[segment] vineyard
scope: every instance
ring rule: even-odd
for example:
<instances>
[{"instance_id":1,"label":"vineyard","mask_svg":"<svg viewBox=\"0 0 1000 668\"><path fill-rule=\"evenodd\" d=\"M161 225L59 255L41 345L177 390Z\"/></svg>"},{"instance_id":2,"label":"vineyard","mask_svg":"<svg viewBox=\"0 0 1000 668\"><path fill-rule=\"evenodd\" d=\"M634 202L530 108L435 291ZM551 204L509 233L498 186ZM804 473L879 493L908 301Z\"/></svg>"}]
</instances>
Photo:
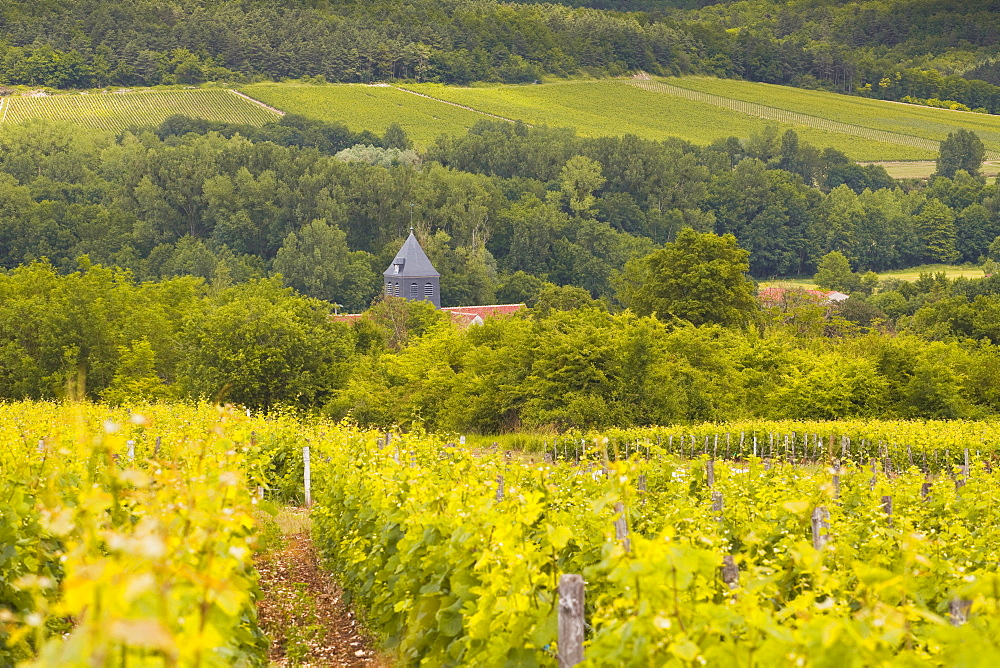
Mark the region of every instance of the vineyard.
<instances>
[{"instance_id":1,"label":"vineyard","mask_svg":"<svg viewBox=\"0 0 1000 668\"><path fill-rule=\"evenodd\" d=\"M44 97L9 97L3 101L0 117L4 123L18 123L33 119L42 119L72 123L117 132L128 128L157 126L171 115L178 114L209 120L257 126L277 120L279 114L231 91L220 89L194 89L190 90L153 90L122 92L95 92L77 95L56 95Z\"/></svg>"},{"instance_id":2,"label":"vineyard","mask_svg":"<svg viewBox=\"0 0 1000 668\"><path fill-rule=\"evenodd\" d=\"M940 141L959 126L975 130L986 142L989 159L1000 158L1000 123L989 115L954 112L755 83L697 77L648 80L573 81L538 85L505 85L465 88L435 84L378 85L342 84L337 85L257 84L242 87L240 92L217 89L161 90L6 98L0 106L1 122L16 123L35 118L70 122L112 131L157 125L173 114L258 126L278 118L276 109L326 121L341 121L356 131L367 130L382 134L393 123L401 124L420 149L429 146L440 134L463 134L479 120L500 118L553 127L574 127L581 136L634 135L654 139L677 137L700 145L733 135L744 138L762 132L768 123L797 131L803 140L820 147L835 147L854 159L874 161L931 159L936 154Z\"/></svg>"},{"instance_id":3,"label":"vineyard","mask_svg":"<svg viewBox=\"0 0 1000 668\"><path fill-rule=\"evenodd\" d=\"M906 104L753 82L726 80L704 77L683 77L662 80L664 84L693 93L708 94L715 98L725 98L727 104L750 102L771 110L802 111L828 122L864 127L896 135L940 141L960 127L973 131L982 139L988 151L987 160L1000 159L1000 118L993 115L937 109Z\"/></svg>"},{"instance_id":4,"label":"vineyard","mask_svg":"<svg viewBox=\"0 0 1000 668\"><path fill-rule=\"evenodd\" d=\"M632 85L651 91L684 98L717 106L735 111L742 114L793 126L810 127L830 132L856 136L873 142L893 144L915 148L930 152L937 152L940 142L919 137L865 127L831 120L820 117L765 105L684 88L657 81L637 80Z\"/></svg>"},{"instance_id":5,"label":"vineyard","mask_svg":"<svg viewBox=\"0 0 1000 668\"><path fill-rule=\"evenodd\" d=\"M499 118L520 120L533 125L572 127L582 136L634 135L659 140L674 136L699 144L734 135L745 138L763 131L768 120L711 104L637 88L625 81L576 81L536 85L503 85L467 88L434 84L407 84L398 86L258 84L241 88L243 93L288 112L326 121L341 121L353 129L381 133L392 123L399 123L421 149L429 145L441 134L462 134L478 121ZM833 146L858 159L879 160L902 160L934 157L929 149L879 141L805 125L777 123L783 129L795 127L803 139L821 147Z\"/></svg>"},{"instance_id":6,"label":"vineyard","mask_svg":"<svg viewBox=\"0 0 1000 668\"><path fill-rule=\"evenodd\" d=\"M571 82L524 86L498 86L463 88L431 84L407 85L403 87L451 103L466 105L479 111L552 127L573 127L583 136L598 136L630 134L658 140L673 136L701 145L730 136L746 137L761 133L768 122L776 122L781 130L794 128L804 140L821 147L832 146L858 159L880 160L934 157L928 148L883 141L879 136L858 137L856 132L844 133L842 127L823 127L814 123L804 123L794 115L783 118L750 114L708 101L691 99L691 95L665 95L662 90L646 89L643 85L652 86L655 82L616 80L610 81Z\"/></svg>"},{"instance_id":7,"label":"vineyard","mask_svg":"<svg viewBox=\"0 0 1000 668\"><path fill-rule=\"evenodd\" d=\"M263 665L267 641L256 624L255 526L261 510L313 495L314 536L358 614L404 664L461 665L572 665L581 654L586 665L751 665L989 664L1000 656L995 640L1000 595L997 425L975 422L748 423L630 430L542 439L536 454L469 447L428 435L371 434L338 425L259 417L212 407L149 406L126 411L84 405L16 404L0 406L0 536L0 665Z\"/></svg>"},{"instance_id":8,"label":"vineyard","mask_svg":"<svg viewBox=\"0 0 1000 668\"><path fill-rule=\"evenodd\" d=\"M401 124L418 147L425 148L440 134L462 134L485 117L478 113L408 93L390 86L375 86L356 84L323 85L258 84L242 87L241 91L254 98L285 111L329 122L342 122L355 131L368 130L381 135L393 123Z\"/></svg>"}]
</instances>

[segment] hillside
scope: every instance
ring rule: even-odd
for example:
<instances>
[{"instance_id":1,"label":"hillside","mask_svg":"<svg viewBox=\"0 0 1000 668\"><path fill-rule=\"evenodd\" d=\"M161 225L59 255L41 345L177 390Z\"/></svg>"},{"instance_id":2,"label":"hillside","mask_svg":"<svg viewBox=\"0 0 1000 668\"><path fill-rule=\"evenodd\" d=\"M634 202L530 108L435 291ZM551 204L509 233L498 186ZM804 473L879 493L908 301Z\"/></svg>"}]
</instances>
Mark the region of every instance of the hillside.
<instances>
[{"instance_id":1,"label":"hillside","mask_svg":"<svg viewBox=\"0 0 1000 668\"><path fill-rule=\"evenodd\" d=\"M220 89L195 89L191 90L154 90L68 94L39 97L13 96L0 101L0 123L18 123L31 119L42 119L69 123L111 131L120 131L130 127L155 127L172 115L179 114L200 119L246 125L259 126L278 119L281 115L232 91Z\"/></svg>"},{"instance_id":2,"label":"hillside","mask_svg":"<svg viewBox=\"0 0 1000 668\"><path fill-rule=\"evenodd\" d=\"M460 87L431 84L404 84L396 86L259 84L240 88L244 93L283 110L327 121L339 121L380 133L393 121L402 125L419 146L427 146L439 133L460 134L481 118L496 117L538 125L575 128L579 135L591 137L630 134L658 140L673 136L702 145L731 136L746 137L761 133L768 124L795 129L802 139L817 146L837 148L855 160L868 161L930 160L936 156L938 143L958 127L980 133L992 158L1000 156L1000 118L988 115L956 112L773 85L698 77L649 80L628 79L554 82L535 85L503 85Z\"/></svg>"},{"instance_id":3,"label":"hillside","mask_svg":"<svg viewBox=\"0 0 1000 668\"><path fill-rule=\"evenodd\" d=\"M284 111L328 122L342 122L357 130L368 130L381 134L391 123L400 123L419 147L427 147L440 133L462 133L484 117L479 113L415 95L394 87L350 84L313 85L265 83L240 87L240 92Z\"/></svg>"},{"instance_id":4,"label":"hillside","mask_svg":"<svg viewBox=\"0 0 1000 668\"><path fill-rule=\"evenodd\" d=\"M616 76L641 70L661 75L701 74L831 90L896 100L904 96L954 101L1000 113L1000 87L974 77L1000 81L995 60L1000 24L994 3L971 0L859 0L855 2L817 2L810 0L754 0L708 3L703 0L565 0L560 3L503 3L492 0L371 0L263 1L257 0L177 0L166 5L156 0L137 0L127 3L98 0L38 2L12 0L0 6L0 84L76 88L270 80L307 77L335 82L532 82L544 76Z\"/></svg>"}]
</instances>

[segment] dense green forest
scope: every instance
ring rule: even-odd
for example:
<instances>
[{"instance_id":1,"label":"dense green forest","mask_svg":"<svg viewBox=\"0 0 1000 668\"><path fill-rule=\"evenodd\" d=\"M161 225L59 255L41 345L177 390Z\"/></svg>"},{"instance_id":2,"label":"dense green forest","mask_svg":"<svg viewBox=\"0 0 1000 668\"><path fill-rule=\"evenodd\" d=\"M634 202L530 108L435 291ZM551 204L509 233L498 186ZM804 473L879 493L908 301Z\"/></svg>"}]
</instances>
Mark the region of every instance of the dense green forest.
<instances>
[{"instance_id":1,"label":"dense green forest","mask_svg":"<svg viewBox=\"0 0 1000 668\"><path fill-rule=\"evenodd\" d=\"M540 282L578 286L615 304L614 277L629 259L645 255L684 228L733 234L750 254L750 274L758 278L814 272L821 257L835 250L844 254L857 272L878 271L930 262L981 261L1000 234L1000 204L996 186L951 164L950 177L938 176L929 185L897 184L881 167L856 165L834 150L820 150L774 130L744 141L733 138L702 148L675 139L660 142L633 137L580 138L570 131L484 121L461 137L442 136L422 157L411 151L404 131L394 126L382 138L336 125L288 117L258 130L172 117L157 130L114 135L42 122L0 128L0 184L4 205L0 215L0 267L10 269L44 257L62 271L72 271L83 254L93 263L129 269L141 281L188 274L210 280L221 272L238 282L279 273L298 290L357 312L369 304L407 228L413 225L442 278L443 305L529 300ZM537 283L513 280L516 275L531 275Z\"/></svg>"},{"instance_id":2,"label":"dense green forest","mask_svg":"<svg viewBox=\"0 0 1000 668\"><path fill-rule=\"evenodd\" d=\"M996 187L975 174L975 136L958 134L945 143L938 174L928 183L896 183L880 167L863 167L776 130L699 147L681 141L577 137L572 131L484 121L464 136L442 136L423 156L412 151L403 129L393 126L382 137L292 116L256 129L174 117L158 128L115 135L43 122L0 127L0 342L0 398L207 398L263 408L290 406L380 426L420 422L437 428L488 431L522 428L563 428L757 416L816 417L867 416L947 417L992 415L1000 410L996 381L1000 285L995 277L973 280L926 276L914 283L878 280L869 270L933 261L1000 260L1000 202ZM377 299L381 276L411 223L441 274L445 305L523 301L531 307L526 314L463 331L424 303ZM836 309L805 299L762 309L751 276L817 271L822 284L852 292L851 300ZM354 326L330 319L335 303L354 311L376 305Z\"/></svg>"},{"instance_id":3,"label":"dense green forest","mask_svg":"<svg viewBox=\"0 0 1000 668\"><path fill-rule=\"evenodd\" d=\"M271 278L235 285L186 277L137 284L128 272L87 265L65 276L46 263L33 263L0 277L0 398L92 398L116 403L139 399L208 399L266 409L285 407L351 417L363 424L493 432L522 428L562 429L732 419L752 416L802 418L877 417L982 417L1000 414L1000 328L1000 283L998 279L960 280L927 277L918 282L883 286L878 303L901 314L895 325L862 326L848 319L871 307L858 300L853 313L837 312L810 300L771 309L747 308L738 322L728 317L741 303L704 300L683 315L700 315L704 324L628 311L613 314L581 288L549 286L540 292L527 313L462 330L427 303L388 298L353 324L332 321L330 303L300 296ZM694 237L721 238L689 231Z\"/></svg>"},{"instance_id":4,"label":"dense green forest","mask_svg":"<svg viewBox=\"0 0 1000 668\"><path fill-rule=\"evenodd\" d=\"M995 55L1000 33L1000 12L996 2L927 0L865 0L856 2L801 0L754 0L708 3L698 0L573 0L560 3L502 3L486 0L338 1L334 0L262 2L258 0L139 0L132 2L49 0L42 2L7 1L0 10L0 83L62 88L315 77L344 82L402 79L465 84L474 81L532 82L544 75L618 75L637 70L668 74L697 73L859 93L887 99L951 100L975 109L1000 113L1000 74Z\"/></svg>"},{"instance_id":5,"label":"dense green forest","mask_svg":"<svg viewBox=\"0 0 1000 668\"><path fill-rule=\"evenodd\" d=\"M749 417L982 417L999 413L1000 278L881 280L872 272L933 262L1000 263L1000 191L979 174L983 143L965 130L948 137L930 182L894 181L880 166L862 166L772 126L760 135L698 146L679 140L577 136L573 130L487 120L416 153L403 128L391 126L383 136L290 115L259 128L173 117L159 126L115 134L43 122L0 126L0 398L208 398L267 409L288 406L380 426L422 423L435 428L493 432L521 428L571 428ZM595 3L593 7L455 0L400 2L95 2L7 2L0 10L0 83L51 86L137 85L310 76L351 82L378 79L531 81L547 73L698 72L896 97L944 98L1000 110L1000 89L961 76L988 72L997 18L961 4L880 2ZM443 305L525 302L529 310L464 331L425 304L378 298L382 274L411 225L440 273ZM833 307L793 294L774 305L760 305L753 279L816 273L821 286L852 293L848 301ZM352 326L330 318L335 310L369 310Z\"/></svg>"}]
</instances>

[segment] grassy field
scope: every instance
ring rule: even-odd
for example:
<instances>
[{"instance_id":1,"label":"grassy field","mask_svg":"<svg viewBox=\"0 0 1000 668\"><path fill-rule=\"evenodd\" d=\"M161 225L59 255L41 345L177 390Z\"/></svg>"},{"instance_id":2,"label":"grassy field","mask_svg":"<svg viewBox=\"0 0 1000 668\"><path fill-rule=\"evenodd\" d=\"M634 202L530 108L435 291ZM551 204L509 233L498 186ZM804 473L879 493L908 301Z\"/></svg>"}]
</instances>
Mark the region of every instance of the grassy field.
<instances>
[{"instance_id":1,"label":"grassy field","mask_svg":"<svg viewBox=\"0 0 1000 668\"><path fill-rule=\"evenodd\" d=\"M961 128L974 131L983 141L988 151L996 152L987 158L1000 159L1000 116L956 111L800 89L769 84L704 77L663 78L666 83L683 88L786 110L802 112L828 120L937 141L945 139L949 133Z\"/></svg>"},{"instance_id":2,"label":"grassy field","mask_svg":"<svg viewBox=\"0 0 1000 668\"><path fill-rule=\"evenodd\" d=\"M921 274L944 272L948 278L964 277L969 278L983 278L984 274L982 267L972 267L965 265L928 264L905 269L882 272L878 274L880 279L886 279L893 278L908 281L916 281ZM778 280L760 282L760 287L790 287L806 289L818 289L811 276L801 278L785 278Z\"/></svg>"},{"instance_id":3,"label":"grassy field","mask_svg":"<svg viewBox=\"0 0 1000 668\"><path fill-rule=\"evenodd\" d=\"M927 179L936 171L936 161L891 161L887 162L872 163L882 165L892 178L903 179ZM989 180L994 180L1000 172L1000 161L990 161L983 164L981 174Z\"/></svg>"},{"instance_id":4,"label":"grassy field","mask_svg":"<svg viewBox=\"0 0 1000 668\"><path fill-rule=\"evenodd\" d=\"M37 118L69 122L111 131L119 131L129 127L157 126L170 115L181 114L206 119L259 126L279 118L278 114L225 89L192 89L188 90L149 90L129 92L95 92L87 94L65 94L42 97L11 97L3 100L0 118L5 123L15 123Z\"/></svg>"},{"instance_id":5,"label":"grassy field","mask_svg":"<svg viewBox=\"0 0 1000 668\"><path fill-rule=\"evenodd\" d=\"M326 121L341 121L354 130L369 130L381 134L393 122L399 123L420 148L426 147L441 133L463 133L484 115L409 93L393 87L352 84L309 85L305 84L258 84L240 88L241 92L284 111Z\"/></svg>"}]
</instances>

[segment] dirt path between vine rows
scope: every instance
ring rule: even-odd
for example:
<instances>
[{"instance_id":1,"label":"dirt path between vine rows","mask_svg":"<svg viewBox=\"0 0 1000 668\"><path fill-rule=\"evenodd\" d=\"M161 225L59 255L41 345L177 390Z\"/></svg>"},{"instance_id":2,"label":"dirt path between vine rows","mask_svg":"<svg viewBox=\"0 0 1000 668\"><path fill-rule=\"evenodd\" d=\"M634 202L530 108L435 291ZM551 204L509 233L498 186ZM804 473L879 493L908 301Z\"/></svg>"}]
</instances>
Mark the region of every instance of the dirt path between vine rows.
<instances>
[{"instance_id":1,"label":"dirt path between vine rows","mask_svg":"<svg viewBox=\"0 0 1000 668\"><path fill-rule=\"evenodd\" d=\"M371 640L364 635L352 612L343 603L340 591L328 573L321 569L308 529L284 536L284 545L259 556L256 561L263 597L258 603L259 623L271 642L269 657L272 666L319 666L346 667L369 666L385 668L391 664L373 648Z\"/></svg>"}]
</instances>

